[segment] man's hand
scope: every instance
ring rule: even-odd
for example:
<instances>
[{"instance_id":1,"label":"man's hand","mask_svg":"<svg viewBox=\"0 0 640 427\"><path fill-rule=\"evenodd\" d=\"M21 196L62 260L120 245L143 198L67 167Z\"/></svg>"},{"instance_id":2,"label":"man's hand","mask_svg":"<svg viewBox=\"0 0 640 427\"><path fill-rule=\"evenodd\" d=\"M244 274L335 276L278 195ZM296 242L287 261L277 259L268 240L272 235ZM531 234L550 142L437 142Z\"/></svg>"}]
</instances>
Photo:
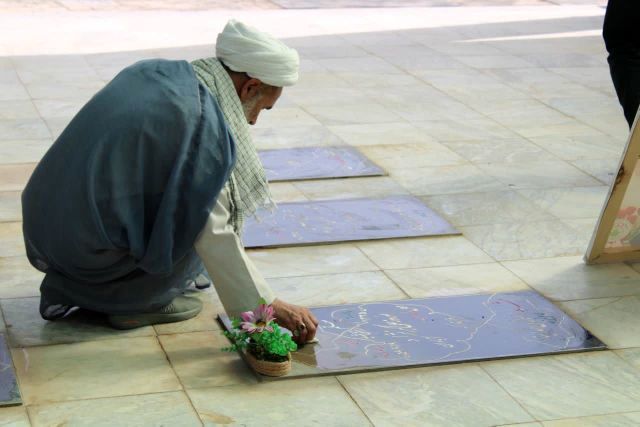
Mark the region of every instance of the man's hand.
<instances>
[{"instance_id":1,"label":"man's hand","mask_svg":"<svg viewBox=\"0 0 640 427\"><path fill-rule=\"evenodd\" d=\"M276 298L272 303L275 313L276 321L279 325L288 329L293 332L293 338L295 342L302 345L310 341L315 337L318 321L312 313L306 308L287 303Z\"/></svg>"}]
</instances>

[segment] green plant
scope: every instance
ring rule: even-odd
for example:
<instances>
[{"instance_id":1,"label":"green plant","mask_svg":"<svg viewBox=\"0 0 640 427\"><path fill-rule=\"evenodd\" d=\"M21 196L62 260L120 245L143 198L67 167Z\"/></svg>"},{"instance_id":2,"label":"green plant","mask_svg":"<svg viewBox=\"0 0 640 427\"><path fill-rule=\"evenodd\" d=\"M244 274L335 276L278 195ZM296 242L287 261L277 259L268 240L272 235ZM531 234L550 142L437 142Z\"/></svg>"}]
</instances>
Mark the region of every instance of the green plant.
<instances>
[{"instance_id":1,"label":"green plant","mask_svg":"<svg viewBox=\"0 0 640 427\"><path fill-rule=\"evenodd\" d=\"M242 313L240 318L236 318L232 319L232 330L223 332L226 337L232 342L231 346L221 349L224 351L229 351L246 350L260 360L279 362L286 361L290 351L295 351L298 347L289 334L283 331L275 322L274 311L271 306L262 302L256 310Z\"/></svg>"}]
</instances>

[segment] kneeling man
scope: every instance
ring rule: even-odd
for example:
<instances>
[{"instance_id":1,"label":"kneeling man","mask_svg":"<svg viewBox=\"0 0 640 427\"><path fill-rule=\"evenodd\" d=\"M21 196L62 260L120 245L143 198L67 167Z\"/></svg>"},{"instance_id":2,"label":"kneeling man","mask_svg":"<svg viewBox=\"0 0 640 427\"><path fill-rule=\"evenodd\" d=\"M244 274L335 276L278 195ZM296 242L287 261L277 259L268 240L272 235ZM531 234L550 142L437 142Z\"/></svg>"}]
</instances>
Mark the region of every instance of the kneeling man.
<instances>
[{"instance_id":1,"label":"kneeling man","mask_svg":"<svg viewBox=\"0 0 640 427\"><path fill-rule=\"evenodd\" d=\"M25 246L31 264L46 274L41 286L40 314L47 320L59 319L75 307L106 313L112 326L123 329L184 320L196 316L203 307L199 299L183 295L184 290L205 266L229 316L254 308L261 298L273 304L279 323L294 332L298 342L306 342L314 337L317 321L309 310L278 300L246 254L239 237L244 219L272 202L265 174L250 136L248 124L255 124L262 109L272 109L285 86L293 85L298 79L299 58L296 51L267 35L236 21L230 21L217 39L216 57L194 61L147 60L135 64L122 71L81 109L39 163L22 195Z\"/></svg>"}]
</instances>

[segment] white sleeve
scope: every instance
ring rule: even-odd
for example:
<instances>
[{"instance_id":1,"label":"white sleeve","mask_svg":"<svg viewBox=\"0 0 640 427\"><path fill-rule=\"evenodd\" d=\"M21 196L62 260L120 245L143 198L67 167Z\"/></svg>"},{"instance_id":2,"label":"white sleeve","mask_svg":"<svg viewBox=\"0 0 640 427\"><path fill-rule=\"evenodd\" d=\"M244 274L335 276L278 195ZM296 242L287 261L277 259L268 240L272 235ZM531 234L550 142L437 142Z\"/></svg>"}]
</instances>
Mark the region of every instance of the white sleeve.
<instances>
[{"instance_id":1,"label":"white sleeve","mask_svg":"<svg viewBox=\"0 0 640 427\"><path fill-rule=\"evenodd\" d=\"M262 297L269 305L275 298L269 286L246 253L240 239L229 222L230 216L230 209L229 196L227 190L223 189L218 198L217 202L195 244L195 248L210 276L226 312L230 316L237 316L242 312L252 310L257 307L259 301Z\"/></svg>"}]
</instances>

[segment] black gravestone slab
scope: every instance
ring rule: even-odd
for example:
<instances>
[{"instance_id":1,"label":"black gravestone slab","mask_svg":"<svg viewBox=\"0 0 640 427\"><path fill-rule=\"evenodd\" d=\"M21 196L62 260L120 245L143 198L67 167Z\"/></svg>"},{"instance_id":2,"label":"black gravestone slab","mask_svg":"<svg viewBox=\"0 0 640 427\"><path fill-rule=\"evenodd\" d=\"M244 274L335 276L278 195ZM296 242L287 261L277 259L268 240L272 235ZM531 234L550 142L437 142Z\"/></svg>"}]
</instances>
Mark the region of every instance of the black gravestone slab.
<instances>
[{"instance_id":1,"label":"black gravestone slab","mask_svg":"<svg viewBox=\"0 0 640 427\"><path fill-rule=\"evenodd\" d=\"M267 175L267 179L272 182L283 181L337 178L373 176L379 176L386 175L385 171L365 157L361 152L354 148L345 146L346 147L309 147L285 149L265 150L259 151L259 156Z\"/></svg>"},{"instance_id":2,"label":"black gravestone slab","mask_svg":"<svg viewBox=\"0 0 640 427\"><path fill-rule=\"evenodd\" d=\"M11 355L5 339L4 335L0 333L0 407L7 406L20 405L22 402L13 366Z\"/></svg>"},{"instance_id":3,"label":"black gravestone slab","mask_svg":"<svg viewBox=\"0 0 640 427\"><path fill-rule=\"evenodd\" d=\"M343 305L313 308L313 312L320 322L316 337L320 343L307 345L292 354L293 365L291 373L284 378L339 374L485 360L606 349L601 341L538 293L530 291L486 295L470 295ZM231 327L228 318L224 315L219 318L225 329Z\"/></svg>"},{"instance_id":4,"label":"black gravestone slab","mask_svg":"<svg viewBox=\"0 0 640 427\"><path fill-rule=\"evenodd\" d=\"M436 236L460 234L455 228L417 198L406 196L396 196L378 199L349 199L286 203L279 204L275 212L261 211L257 213L257 220L253 218L247 219L243 235L243 241L246 248L305 245L319 243L327 243L407 237Z\"/></svg>"}]
</instances>

